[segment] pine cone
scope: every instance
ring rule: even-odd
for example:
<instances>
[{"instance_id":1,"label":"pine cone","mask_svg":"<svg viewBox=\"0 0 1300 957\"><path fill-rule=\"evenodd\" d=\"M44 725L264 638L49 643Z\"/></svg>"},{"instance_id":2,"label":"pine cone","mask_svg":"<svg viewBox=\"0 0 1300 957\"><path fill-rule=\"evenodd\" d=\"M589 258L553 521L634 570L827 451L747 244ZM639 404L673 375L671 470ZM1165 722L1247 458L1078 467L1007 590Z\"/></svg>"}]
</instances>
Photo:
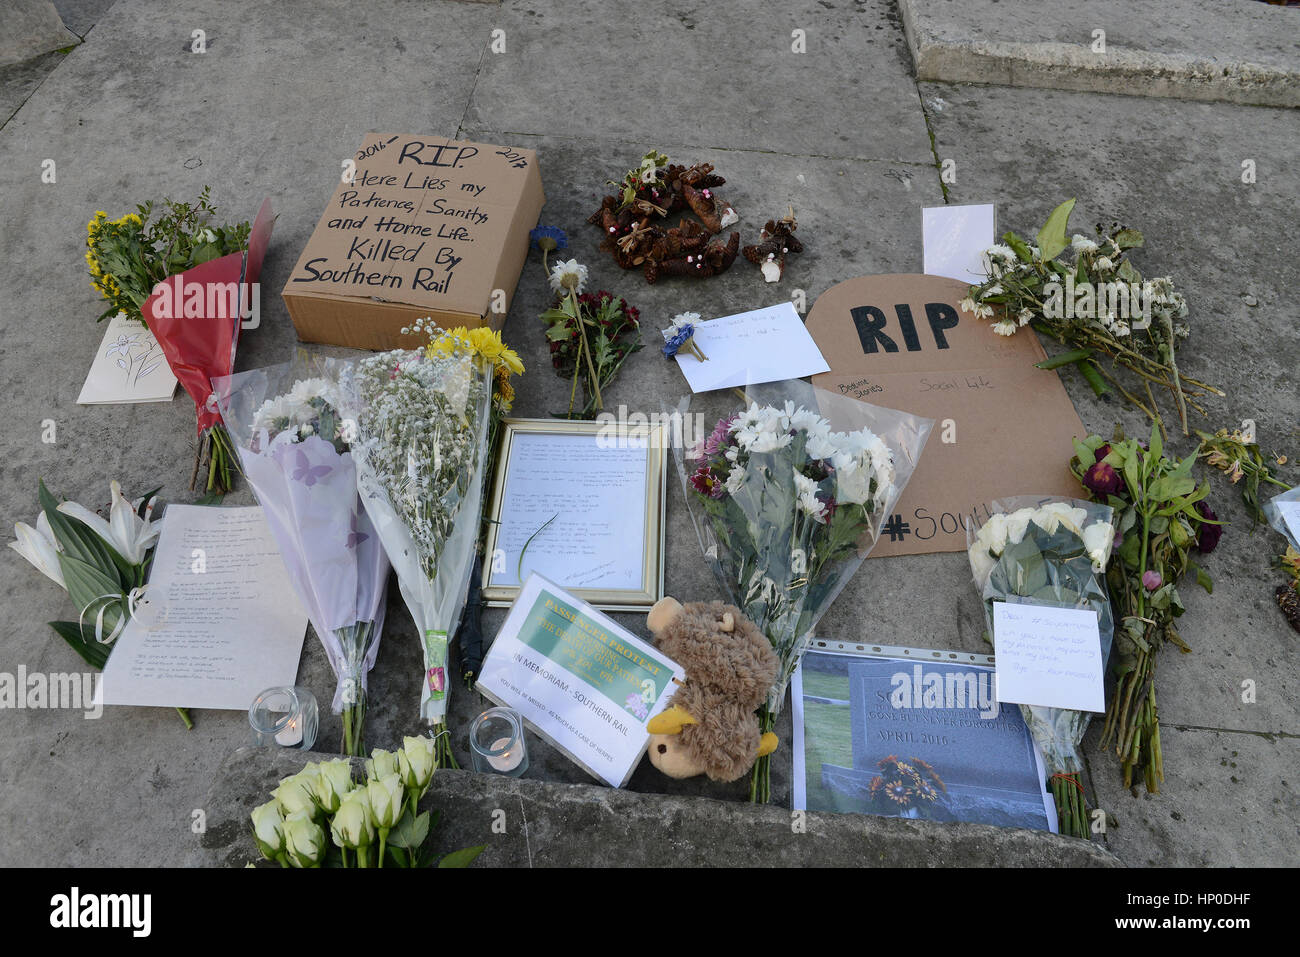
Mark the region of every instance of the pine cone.
<instances>
[{"instance_id":1,"label":"pine cone","mask_svg":"<svg viewBox=\"0 0 1300 957\"><path fill-rule=\"evenodd\" d=\"M1277 587L1275 594L1279 606L1293 629L1300 633L1300 596L1294 587L1285 584Z\"/></svg>"}]
</instances>

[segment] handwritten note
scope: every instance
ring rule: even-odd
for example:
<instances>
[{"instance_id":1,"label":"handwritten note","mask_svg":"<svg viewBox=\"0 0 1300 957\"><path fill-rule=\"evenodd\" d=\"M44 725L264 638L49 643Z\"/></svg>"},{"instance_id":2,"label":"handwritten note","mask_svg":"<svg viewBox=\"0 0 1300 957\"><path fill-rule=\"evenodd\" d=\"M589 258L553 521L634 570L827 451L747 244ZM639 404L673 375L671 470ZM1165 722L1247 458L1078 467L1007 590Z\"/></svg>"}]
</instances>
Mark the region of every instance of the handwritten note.
<instances>
[{"instance_id":1,"label":"handwritten note","mask_svg":"<svg viewBox=\"0 0 1300 957\"><path fill-rule=\"evenodd\" d=\"M307 621L260 507L228 508L170 505L166 511L143 606L118 639L103 673L103 703L243 710L266 687L294 684Z\"/></svg>"},{"instance_id":2,"label":"handwritten note","mask_svg":"<svg viewBox=\"0 0 1300 957\"><path fill-rule=\"evenodd\" d=\"M1091 712L1104 712L1103 666L1097 615L1093 610L1051 606L994 602L994 640L997 676L997 696L999 701Z\"/></svg>"},{"instance_id":3,"label":"handwritten note","mask_svg":"<svg viewBox=\"0 0 1300 957\"><path fill-rule=\"evenodd\" d=\"M519 585L520 555L524 580L533 570L566 587L589 589L640 589L643 584L648 449L642 448L601 448L598 435L565 435L517 432L511 446L501 509L497 547L503 552L504 566L492 575L492 585Z\"/></svg>"},{"instance_id":4,"label":"handwritten note","mask_svg":"<svg viewBox=\"0 0 1300 957\"><path fill-rule=\"evenodd\" d=\"M1277 501L1276 505L1290 534L1293 541L1300 547L1300 501Z\"/></svg>"},{"instance_id":5,"label":"handwritten note","mask_svg":"<svg viewBox=\"0 0 1300 957\"><path fill-rule=\"evenodd\" d=\"M979 204L926 208L922 210L924 273L928 275L944 276L972 284L982 282L985 276L982 266L982 253L993 244L995 236L995 214L993 204Z\"/></svg>"},{"instance_id":6,"label":"handwritten note","mask_svg":"<svg viewBox=\"0 0 1300 957\"><path fill-rule=\"evenodd\" d=\"M796 378L829 371L829 367L792 303L784 302L770 307L702 322L695 324L694 342L707 358L704 362L684 350L677 355L677 362L694 393Z\"/></svg>"}]
</instances>

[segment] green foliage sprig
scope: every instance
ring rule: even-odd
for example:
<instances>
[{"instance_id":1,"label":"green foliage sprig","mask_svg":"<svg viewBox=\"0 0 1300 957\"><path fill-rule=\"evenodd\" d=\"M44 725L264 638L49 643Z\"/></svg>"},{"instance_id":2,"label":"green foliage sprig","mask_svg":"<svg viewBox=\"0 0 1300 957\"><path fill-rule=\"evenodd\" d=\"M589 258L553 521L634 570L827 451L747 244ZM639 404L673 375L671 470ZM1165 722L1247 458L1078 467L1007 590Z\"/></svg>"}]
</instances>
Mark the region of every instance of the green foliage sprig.
<instances>
[{"instance_id":1,"label":"green foliage sprig","mask_svg":"<svg viewBox=\"0 0 1300 957\"><path fill-rule=\"evenodd\" d=\"M1108 705L1102 737L1102 748L1113 747L1121 760L1125 787L1132 787L1135 777L1144 781L1148 792L1157 794L1164 775L1154 678L1157 655L1167 641L1190 653L1174 622L1185 610L1176 584L1190 573L1207 592L1213 590L1210 576L1192 559L1193 552L1208 553L1218 544L1222 524L1205 500L1209 492L1208 482L1198 483L1191 473L1197 454L1178 460L1165 457L1159 428L1153 426L1148 446L1119 432L1110 442L1094 434L1076 443L1070 469L1096 499L1114 508L1117 539L1106 578L1118 622L1112 659L1119 680Z\"/></svg>"},{"instance_id":2,"label":"green foliage sprig","mask_svg":"<svg viewBox=\"0 0 1300 957\"><path fill-rule=\"evenodd\" d=\"M204 187L196 203L190 204L164 199L155 216L155 207L152 201L137 206L137 211L110 222L105 212L99 210L88 224L86 258L93 286L110 304L98 320L123 312L131 319L143 322L141 308L157 284L194 266L246 248L251 227L248 220L234 224L209 225L217 210L210 202L210 187Z\"/></svg>"}]
</instances>

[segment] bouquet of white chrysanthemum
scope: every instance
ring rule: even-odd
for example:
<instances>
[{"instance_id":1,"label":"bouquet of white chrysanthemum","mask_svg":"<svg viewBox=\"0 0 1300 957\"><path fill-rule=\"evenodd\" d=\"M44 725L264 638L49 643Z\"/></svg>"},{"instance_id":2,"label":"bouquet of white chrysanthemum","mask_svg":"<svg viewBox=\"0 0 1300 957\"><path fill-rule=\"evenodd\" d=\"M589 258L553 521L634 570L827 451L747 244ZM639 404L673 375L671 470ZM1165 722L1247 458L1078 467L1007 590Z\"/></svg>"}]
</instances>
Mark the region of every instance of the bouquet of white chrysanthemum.
<instances>
[{"instance_id":1,"label":"bouquet of white chrysanthemum","mask_svg":"<svg viewBox=\"0 0 1300 957\"><path fill-rule=\"evenodd\" d=\"M1114 620L1105 580L1105 570L1115 538L1111 507L1085 502L1024 497L992 503L993 514L976 531L968 526L968 553L976 586L981 589L988 633L996 649L993 603L1006 601L1094 611L1097 615L1103 663L1108 657L1114 633ZM1091 837L1082 788L1077 777L1081 764L1077 748L1093 715L1088 712L1021 704L1020 710L1043 755L1056 803L1061 833L1086 838Z\"/></svg>"},{"instance_id":2,"label":"bouquet of white chrysanthemum","mask_svg":"<svg viewBox=\"0 0 1300 957\"><path fill-rule=\"evenodd\" d=\"M1028 324L1072 348L1037 365L1046 370L1073 363L1099 396L1109 391L1103 377L1153 420L1160 419L1150 384L1169 389L1175 398L1184 435L1188 433L1186 406L1205 412L1195 399L1210 393L1222 396L1223 391L1180 373L1174 353L1190 333L1187 302L1168 276L1145 280L1128 259L1130 251L1145 244L1140 231L1115 223L1108 232L1098 224L1096 241L1077 234L1068 239L1066 226L1076 200L1070 199L1056 208L1032 244L1013 232L1004 233L1003 242L989 247L981 257L986 279L972 287L960 307L977 318L993 320L992 331L1010 337ZM1146 402L1123 385L1110 370L1116 366L1126 367L1142 380L1137 387L1145 391ZM1073 255L1073 262L1061 258L1068 249Z\"/></svg>"},{"instance_id":3,"label":"bouquet of white chrysanthemum","mask_svg":"<svg viewBox=\"0 0 1300 957\"><path fill-rule=\"evenodd\" d=\"M398 576L401 592L421 637L425 674L421 698L421 715L435 727L439 764L456 765L445 729L449 638L458 624L467 593L482 509L491 402L500 369L522 369L517 356L503 345L498 334L487 329L438 331L427 349L383 352L353 363L344 375L345 406L356 419L357 433L353 446L361 498Z\"/></svg>"},{"instance_id":4,"label":"bouquet of white chrysanthemum","mask_svg":"<svg viewBox=\"0 0 1300 957\"><path fill-rule=\"evenodd\" d=\"M705 554L730 597L771 641L781 663L778 679L760 715L763 732L772 730L791 677L818 621L873 547L882 522L910 476L932 422L816 390L812 394L770 405L753 404L720 420L708 438L686 454L689 466L678 460L683 481L689 484L687 499ZM770 797L770 765L765 756L755 766L750 799L765 803ZM776 385L777 394L791 394L801 383ZM846 431L834 431L830 422L853 427Z\"/></svg>"},{"instance_id":5,"label":"bouquet of white chrysanthemum","mask_svg":"<svg viewBox=\"0 0 1300 957\"><path fill-rule=\"evenodd\" d=\"M389 562L358 498L356 465L349 447L356 427L339 412L338 378L340 362L302 357L297 361L247 372L213 381L245 474L265 514L288 571L338 680L332 710L342 715L342 750L348 755L365 755L364 724L367 702L367 676L376 659L383 624Z\"/></svg>"}]
</instances>

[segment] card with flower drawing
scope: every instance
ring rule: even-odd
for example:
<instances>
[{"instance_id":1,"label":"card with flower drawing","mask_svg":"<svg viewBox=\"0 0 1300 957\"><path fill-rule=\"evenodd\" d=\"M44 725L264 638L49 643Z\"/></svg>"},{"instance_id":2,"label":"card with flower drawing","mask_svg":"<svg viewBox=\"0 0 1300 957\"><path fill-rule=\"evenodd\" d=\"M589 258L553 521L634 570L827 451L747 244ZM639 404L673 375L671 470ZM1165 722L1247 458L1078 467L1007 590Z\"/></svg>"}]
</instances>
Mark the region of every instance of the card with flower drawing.
<instances>
[{"instance_id":1,"label":"card with flower drawing","mask_svg":"<svg viewBox=\"0 0 1300 957\"><path fill-rule=\"evenodd\" d=\"M169 401L174 397L177 382L155 337L143 324L128 319L123 312L110 319L102 341L97 351L77 400L80 405L119 404Z\"/></svg>"}]
</instances>

